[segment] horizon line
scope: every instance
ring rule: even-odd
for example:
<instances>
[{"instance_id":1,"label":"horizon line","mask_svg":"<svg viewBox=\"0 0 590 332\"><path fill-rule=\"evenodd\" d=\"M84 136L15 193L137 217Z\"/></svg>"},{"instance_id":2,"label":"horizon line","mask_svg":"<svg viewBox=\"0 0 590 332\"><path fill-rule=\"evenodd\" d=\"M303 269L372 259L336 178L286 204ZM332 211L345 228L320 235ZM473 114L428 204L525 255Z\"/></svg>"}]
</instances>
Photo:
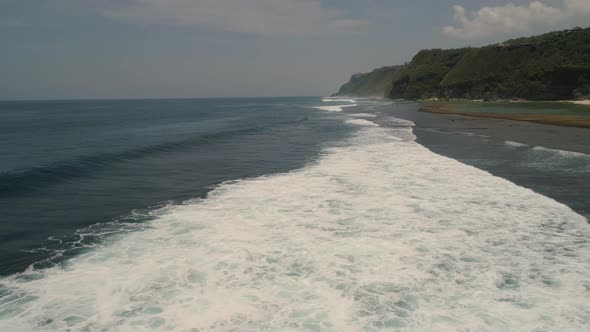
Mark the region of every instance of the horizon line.
<instances>
[{"instance_id":1,"label":"horizon line","mask_svg":"<svg viewBox=\"0 0 590 332\"><path fill-rule=\"evenodd\" d=\"M294 95L295 96L244 96L222 97L218 96L212 97L121 97L89 98L82 97L78 98L50 98L28 99L0 99L0 102L43 102L78 101L128 101L151 100L189 100L212 99L249 99L292 98L320 98L330 96L316 95L302 95L298 96Z\"/></svg>"}]
</instances>

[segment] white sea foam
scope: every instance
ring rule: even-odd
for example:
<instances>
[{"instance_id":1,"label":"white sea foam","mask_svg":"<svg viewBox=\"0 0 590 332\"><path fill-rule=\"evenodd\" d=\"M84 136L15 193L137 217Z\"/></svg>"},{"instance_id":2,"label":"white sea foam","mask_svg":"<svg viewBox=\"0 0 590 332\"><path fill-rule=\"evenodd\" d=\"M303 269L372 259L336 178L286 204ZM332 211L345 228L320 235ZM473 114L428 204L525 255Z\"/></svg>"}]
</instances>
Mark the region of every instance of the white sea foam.
<instances>
[{"instance_id":1,"label":"white sea foam","mask_svg":"<svg viewBox=\"0 0 590 332\"><path fill-rule=\"evenodd\" d=\"M343 102L356 103L356 99L338 98L324 98L323 97L322 102Z\"/></svg>"},{"instance_id":2,"label":"white sea foam","mask_svg":"<svg viewBox=\"0 0 590 332\"><path fill-rule=\"evenodd\" d=\"M216 188L207 198L153 211L156 218L145 230L127 234L108 245L71 259L65 267L0 279L0 294L6 293L0 302L0 331L59 330L90 331L172 330L179 331L370 331L399 329L417 331L584 331L590 319L590 230L586 219L557 202L482 171L435 154L402 135L392 140L391 129L363 125L347 145L326 150L319 162L294 172L228 183ZM395 134L412 129L397 127Z\"/></svg>"},{"instance_id":3,"label":"white sea foam","mask_svg":"<svg viewBox=\"0 0 590 332\"><path fill-rule=\"evenodd\" d=\"M351 117L355 117L368 118L375 118L376 116L375 114L367 113L357 113L355 114L350 114Z\"/></svg>"},{"instance_id":4,"label":"white sea foam","mask_svg":"<svg viewBox=\"0 0 590 332\"><path fill-rule=\"evenodd\" d=\"M564 157L585 158L590 158L590 155L588 155L583 153L564 150L544 148L546 147L544 147L537 146L533 148L533 150L543 152L548 152L556 154Z\"/></svg>"},{"instance_id":5,"label":"white sea foam","mask_svg":"<svg viewBox=\"0 0 590 332\"><path fill-rule=\"evenodd\" d=\"M351 124L363 126L376 126L378 125L373 122L365 119L349 119L345 121L346 123Z\"/></svg>"},{"instance_id":6,"label":"white sea foam","mask_svg":"<svg viewBox=\"0 0 590 332\"><path fill-rule=\"evenodd\" d=\"M487 135L477 134L469 132L452 132L450 133L454 133L468 136L484 138L489 138L491 137Z\"/></svg>"},{"instance_id":7,"label":"white sea foam","mask_svg":"<svg viewBox=\"0 0 590 332\"><path fill-rule=\"evenodd\" d=\"M343 108L358 106L357 104L346 104L344 105L339 105L323 106L319 106L313 107L313 108L326 111L335 112L340 112L344 109Z\"/></svg>"},{"instance_id":8,"label":"white sea foam","mask_svg":"<svg viewBox=\"0 0 590 332\"><path fill-rule=\"evenodd\" d=\"M562 171L573 172L590 173L590 155L578 152L555 149L551 149L539 146L535 146L528 154L528 158L527 167L533 167L541 169L548 169L546 168L558 169Z\"/></svg>"},{"instance_id":9,"label":"white sea foam","mask_svg":"<svg viewBox=\"0 0 590 332\"><path fill-rule=\"evenodd\" d=\"M504 142L506 145L514 147L524 147L528 146L527 144L519 143L520 142L508 141L508 140Z\"/></svg>"}]
</instances>

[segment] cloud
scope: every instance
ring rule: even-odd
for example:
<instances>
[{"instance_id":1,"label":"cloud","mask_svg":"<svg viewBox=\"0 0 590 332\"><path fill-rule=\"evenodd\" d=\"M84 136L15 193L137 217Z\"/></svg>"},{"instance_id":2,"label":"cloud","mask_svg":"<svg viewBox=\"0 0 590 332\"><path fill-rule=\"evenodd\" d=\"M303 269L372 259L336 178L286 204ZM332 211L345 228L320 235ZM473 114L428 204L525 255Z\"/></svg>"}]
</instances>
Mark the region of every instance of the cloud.
<instances>
[{"instance_id":1,"label":"cloud","mask_svg":"<svg viewBox=\"0 0 590 332\"><path fill-rule=\"evenodd\" d=\"M110 18L144 23L155 22L183 26L207 26L226 31L256 34L270 36L306 36L342 34L351 32L362 24L360 20L349 18L339 11L322 7L320 0L171 0L137 0L117 1L111 0L103 3L100 9L102 15Z\"/></svg>"},{"instance_id":2,"label":"cloud","mask_svg":"<svg viewBox=\"0 0 590 332\"><path fill-rule=\"evenodd\" d=\"M467 13L464 7L457 5L453 7L455 25L444 27L442 33L447 36L460 39L470 40L504 34L522 33L540 28L548 28L567 25L573 25L578 22L590 19L590 0L563 0L562 6L557 7L551 6L539 1L533 1L526 5L517 5L510 3L506 5L493 7L484 7L475 12Z\"/></svg>"}]
</instances>

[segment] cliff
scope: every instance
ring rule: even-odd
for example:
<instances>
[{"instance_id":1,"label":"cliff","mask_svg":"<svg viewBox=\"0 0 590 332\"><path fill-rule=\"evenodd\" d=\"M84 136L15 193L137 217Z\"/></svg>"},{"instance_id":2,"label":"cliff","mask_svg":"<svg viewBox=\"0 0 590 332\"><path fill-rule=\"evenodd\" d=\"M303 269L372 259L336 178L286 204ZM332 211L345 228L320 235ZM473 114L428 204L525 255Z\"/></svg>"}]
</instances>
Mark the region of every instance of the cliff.
<instances>
[{"instance_id":1,"label":"cliff","mask_svg":"<svg viewBox=\"0 0 590 332\"><path fill-rule=\"evenodd\" d=\"M552 100L588 99L590 95L590 29L575 28L568 30L553 32L538 36L510 40L503 43L477 48L467 48L446 50L436 49L419 51L408 65L385 68L396 68L387 70L383 68L367 74L355 75L349 83L342 87L340 94L362 96L369 86L375 90L385 89L385 97L397 99L426 99L430 98L451 99L475 99L494 100L505 99Z\"/></svg>"},{"instance_id":2,"label":"cliff","mask_svg":"<svg viewBox=\"0 0 590 332\"><path fill-rule=\"evenodd\" d=\"M389 67L384 67L376 69L369 73L353 75L348 83L344 84L335 95L345 95L365 97L385 97L386 93L390 93L392 86L392 82L397 79L396 75L404 66L391 66Z\"/></svg>"}]
</instances>

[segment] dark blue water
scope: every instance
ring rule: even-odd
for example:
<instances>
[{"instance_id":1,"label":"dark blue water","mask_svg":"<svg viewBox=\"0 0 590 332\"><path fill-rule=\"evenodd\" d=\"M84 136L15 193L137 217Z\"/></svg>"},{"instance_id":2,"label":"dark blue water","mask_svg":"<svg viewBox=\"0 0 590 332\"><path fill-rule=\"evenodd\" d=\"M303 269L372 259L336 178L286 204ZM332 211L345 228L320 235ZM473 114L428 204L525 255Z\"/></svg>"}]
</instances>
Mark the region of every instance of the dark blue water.
<instances>
[{"instance_id":1,"label":"dark blue water","mask_svg":"<svg viewBox=\"0 0 590 332\"><path fill-rule=\"evenodd\" d=\"M314 160L322 147L348 135L354 129L343 124L341 115L313 110L311 106L319 104L320 98L269 98L263 99L138 100L122 101L88 101L0 102L0 275L22 271L35 262L34 267L45 267L77 253L77 248L101 241L101 236L80 230L90 226L102 225L100 233L107 233L122 227L128 222L142 222L147 216L132 211L148 210L167 203L205 196L211 187L226 181L292 170Z\"/></svg>"}]
</instances>

